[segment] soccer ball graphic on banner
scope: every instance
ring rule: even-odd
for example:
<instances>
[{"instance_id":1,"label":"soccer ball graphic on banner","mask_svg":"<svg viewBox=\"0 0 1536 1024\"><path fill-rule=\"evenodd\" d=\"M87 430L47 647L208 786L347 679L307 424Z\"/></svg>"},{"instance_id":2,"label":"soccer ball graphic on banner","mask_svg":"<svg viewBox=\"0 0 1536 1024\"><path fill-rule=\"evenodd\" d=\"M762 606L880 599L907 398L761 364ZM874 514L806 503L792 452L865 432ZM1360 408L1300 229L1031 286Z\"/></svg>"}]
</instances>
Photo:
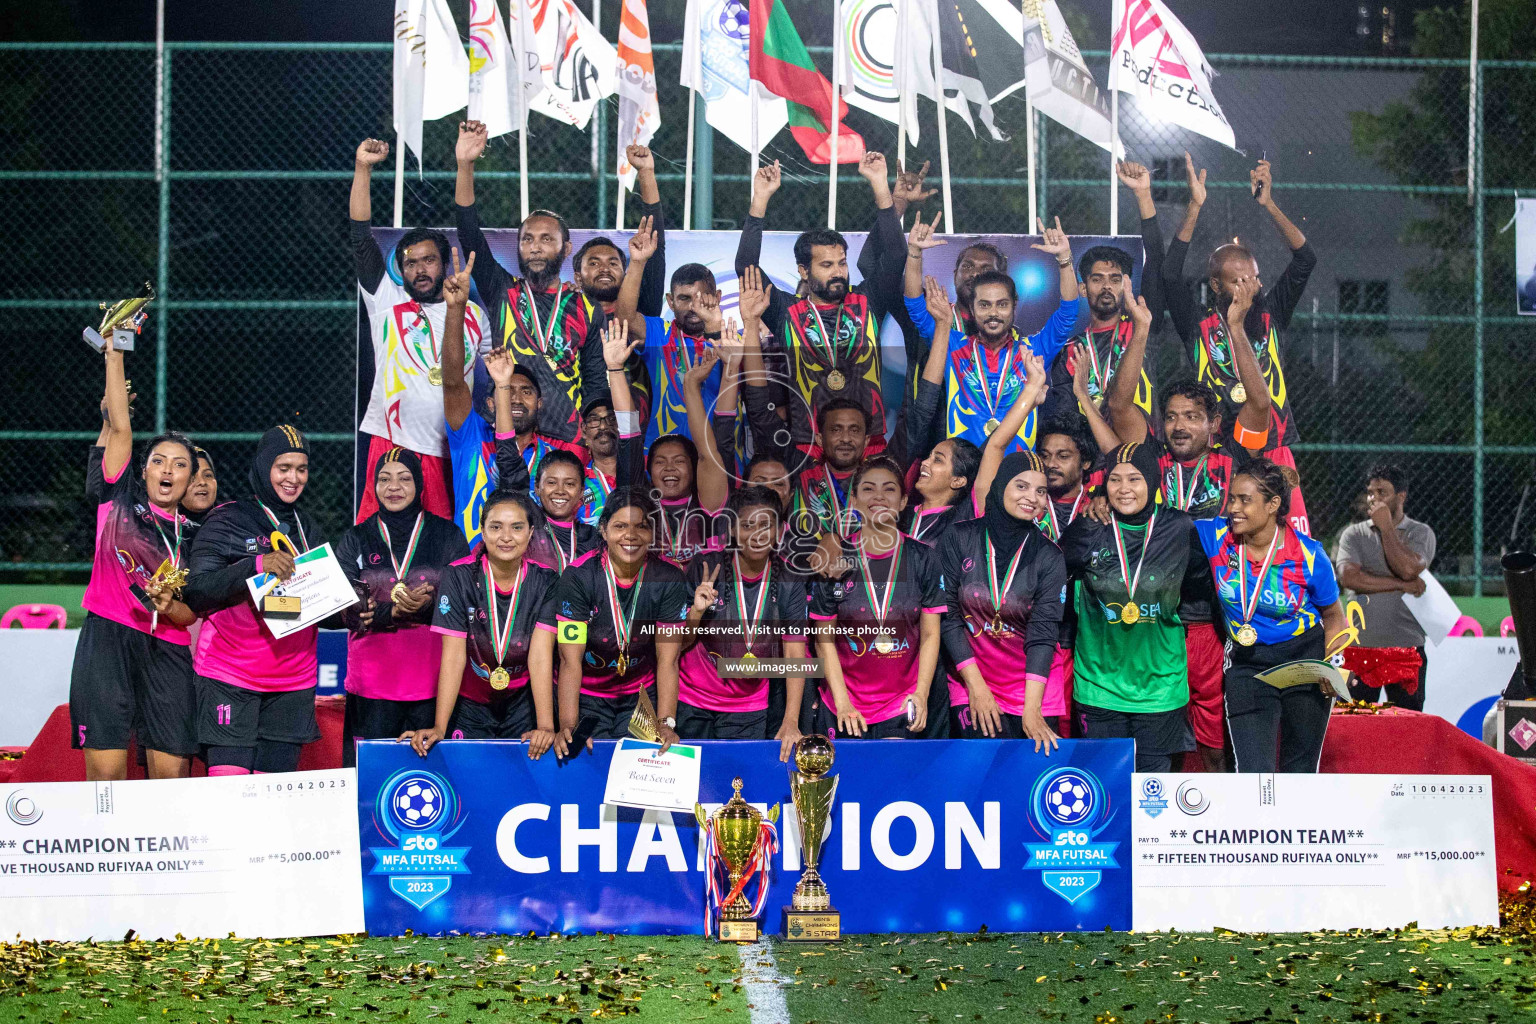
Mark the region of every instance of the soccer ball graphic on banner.
<instances>
[{"instance_id":1,"label":"soccer ball graphic on banner","mask_svg":"<svg viewBox=\"0 0 1536 1024\"><path fill-rule=\"evenodd\" d=\"M1048 790L1046 801L1048 812L1053 819L1063 825L1075 825L1089 817L1094 812L1094 794L1086 780L1072 774L1065 774L1053 783Z\"/></svg>"},{"instance_id":2,"label":"soccer ball graphic on banner","mask_svg":"<svg viewBox=\"0 0 1536 1024\"><path fill-rule=\"evenodd\" d=\"M439 786L433 779L417 775L403 780L394 787L391 808L396 819L408 829L423 829L431 827L443 816L446 802Z\"/></svg>"}]
</instances>

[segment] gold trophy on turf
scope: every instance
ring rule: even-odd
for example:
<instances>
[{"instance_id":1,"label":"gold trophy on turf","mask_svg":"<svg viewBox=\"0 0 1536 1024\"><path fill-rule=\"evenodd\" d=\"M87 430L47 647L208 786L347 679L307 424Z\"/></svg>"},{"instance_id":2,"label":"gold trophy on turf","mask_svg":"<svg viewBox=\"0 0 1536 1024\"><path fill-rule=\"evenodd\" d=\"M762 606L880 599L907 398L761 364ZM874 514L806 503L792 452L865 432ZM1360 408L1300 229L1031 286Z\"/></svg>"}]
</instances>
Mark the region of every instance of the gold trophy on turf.
<instances>
[{"instance_id":1,"label":"gold trophy on turf","mask_svg":"<svg viewBox=\"0 0 1536 1024\"><path fill-rule=\"evenodd\" d=\"M743 780L738 776L732 782L734 793L730 800L711 815L707 815L702 805L696 802L696 817L701 827L709 831L714 857L725 863L728 889L719 902L718 940L724 942L752 943L760 938L760 929L753 908L744 891L754 874L758 876L759 892L767 887L768 852L773 848L773 825L779 818L779 805L774 805L766 815L746 802L741 795ZM714 878L715 864L710 862L705 869Z\"/></svg>"},{"instance_id":2,"label":"gold trophy on turf","mask_svg":"<svg viewBox=\"0 0 1536 1024\"><path fill-rule=\"evenodd\" d=\"M98 352L104 352L109 341L119 351L131 351L134 347L134 340L147 315L143 310L155 296L153 288L149 282L145 282L137 296L116 302L109 307L105 302L99 304L99 308L104 311L99 327L83 329L83 340Z\"/></svg>"},{"instance_id":3,"label":"gold trophy on turf","mask_svg":"<svg viewBox=\"0 0 1536 1024\"><path fill-rule=\"evenodd\" d=\"M834 762L834 747L828 735L810 734L799 740L794 749L794 768L789 773L791 793L799 828L804 871L793 892L791 905L783 908L782 927L783 938L792 941L822 942L840 940L840 913L831 907L829 894L818 870L822 848L831 820L831 813L839 778L828 774Z\"/></svg>"}]
</instances>

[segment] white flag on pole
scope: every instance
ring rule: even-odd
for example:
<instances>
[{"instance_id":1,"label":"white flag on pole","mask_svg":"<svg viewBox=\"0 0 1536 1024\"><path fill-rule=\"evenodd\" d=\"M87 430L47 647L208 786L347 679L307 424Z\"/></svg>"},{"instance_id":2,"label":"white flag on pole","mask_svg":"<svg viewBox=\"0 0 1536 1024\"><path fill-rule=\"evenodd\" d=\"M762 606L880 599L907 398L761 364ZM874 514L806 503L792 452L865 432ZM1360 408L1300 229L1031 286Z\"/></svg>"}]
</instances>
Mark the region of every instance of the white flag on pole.
<instances>
[{"instance_id":1,"label":"white flag on pole","mask_svg":"<svg viewBox=\"0 0 1536 1024\"><path fill-rule=\"evenodd\" d=\"M485 123L488 137L494 138L512 131L516 126L509 84L509 71L511 60L506 21L502 18L497 0L470 0L468 118Z\"/></svg>"},{"instance_id":2,"label":"white flag on pole","mask_svg":"<svg viewBox=\"0 0 1536 1024\"><path fill-rule=\"evenodd\" d=\"M469 61L444 0L395 0L393 67L393 121L398 138L416 155L420 167L423 122L446 116L467 106Z\"/></svg>"},{"instance_id":3,"label":"white flag on pole","mask_svg":"<svg viewBox=\"0 0 1536 1024\"><path fill-rule=\"evenodd\" d=\"M598 103L617 91L617 54L613 47L571 0L548 0L543 17L537 22L536 41L540 57L543 89L531 103L531 110L580 129L586 128Z\"/></svg>"},{"instance_id":4,"label":"white flag on pole","mask_svg":"<svg viewBox=\"0 0 1536 1024\"><path fill-rule=\"evenodd\" d=\"M527 114L545 87L537 37L538 16L544 4L541 0L509 0L509 49L512 65L508 68L509 88L513 93L511 104L514 118L514 128L525 128ZM520 105L515 91L521 86L522 101Z\"/></svg>"},{"instance_id":5,"label":"white flag on pole","mask_svg":"<svg viewBox=\"0 0 1536 1024\"><path fill-rule=\"evenodd\" d=\"M659 126L660 118L646 0L623 0L618 38L617 61L619 76L619 117L617 162L620 181L626 190L632 188L636 172L628 163L625 150L630 145L647 145Z\"/></svg>"},{"instance_id":6,"label":"white flag on pole","mask_svg":"<svg viewBox=\"0 0 1536 1024\"><path fill-rule=\"evenodd\" d=\"M1114 12L1109 87L1136 97L1141 114L1175 124L1235 149L1235 135L1215 98L1210 83L1215 74L1205 58L1196 40L1161 0L1114 0Z\"/></svg>"},{"instance_id":7,"label":"white flag on pole","mask_svg":"<svg viewBox=\"0 0 1536 1024\"><path fill-rule=\"evenodd\" d=\"M935 96L931 59L933 39L925 0L914 0L908 4L906 33L900 32L898 4L893 0L844 0L842 26L845 42L848 91L846 102L895 124L901 124L899 97L905 88L907 104L906 137L914 144L920 140L916 95ZM900 58L905 58L903 67L897 67Z\"/></svg>"},{"instance_id":8,"label":"white flag on pole","mask_svg":"<svg viewBox=\"0 0 1536 1024\"><path fill-rule=\"evenodd\" d=\"M681 84L705 97L707 124L744 150L752 153L749 53L749 14L747 5L735 0L688 0L685 17ZM758 131L760 144L768 141L789 123L786 100L758 91Z\"/></svg>"}]
</instances>

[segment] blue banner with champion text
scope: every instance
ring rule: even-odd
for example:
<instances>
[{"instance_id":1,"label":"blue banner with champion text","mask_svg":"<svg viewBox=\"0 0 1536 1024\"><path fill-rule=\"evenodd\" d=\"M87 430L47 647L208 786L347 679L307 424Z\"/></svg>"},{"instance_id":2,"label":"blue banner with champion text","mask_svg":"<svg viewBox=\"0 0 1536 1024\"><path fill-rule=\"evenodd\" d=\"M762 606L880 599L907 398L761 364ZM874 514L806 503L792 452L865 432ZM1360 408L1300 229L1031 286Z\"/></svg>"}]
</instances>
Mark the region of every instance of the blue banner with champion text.
<instances>
[{"instance_id":1,"label":"blue banner with champion text","mask_svg":"<svg viewBox=\"0 0 1536 1024\"><path fill-rule=\"evenodd\" d=\"M533 762L515 741L444 741L422 759L406 744L373 740L358 747L358 792L366 928L372 934L467 932L613 932L637 934L703 933L704 889L699 827L691 814L605 806L602 802L613 741L562 764L551 753ZM1129 929L1131 921L1130 809L1132 741L1066 741L1050 756L1035 753L1029 741L851 741L838 744L833 771L840 779L820 866L845 933ZM730 798L733 777L744 779L743 797L761 807L780 803L779 852L773 858L763 929L773 933L801 870L799 835L777 742L703 742L700 799L709 811Z\"/></svg>"}]
</instances>

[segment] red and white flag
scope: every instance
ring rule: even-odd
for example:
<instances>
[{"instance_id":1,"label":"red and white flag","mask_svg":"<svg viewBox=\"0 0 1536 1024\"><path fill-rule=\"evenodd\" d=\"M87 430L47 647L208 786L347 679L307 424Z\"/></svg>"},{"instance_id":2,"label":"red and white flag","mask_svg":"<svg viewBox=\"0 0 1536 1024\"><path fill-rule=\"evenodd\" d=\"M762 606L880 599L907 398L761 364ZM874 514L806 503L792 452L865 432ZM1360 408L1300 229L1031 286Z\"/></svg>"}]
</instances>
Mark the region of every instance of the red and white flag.
<instances>
[{"instance_id":1,"label":"red and white flag","mask_svg":"<svg viewBox=\"0 0 1536 1024\"><path fill-rule=\"evenodd\" d=\"M1213 94L1210 80L1216 76L1192 35L1161 0L1114 0L1114 8L1109 87L1136 97L1140 111L1148 117L1175 124L1235 149L1235 135Z\"/></svg>"},{"instance_id":2,"label":"red and white flag","mask_svg":"<svg viewBox=\"0 0 1536 1024\"><path fill-rule=\"evenodd\" d=\"M619 78L618 174L625 189L632 189L636 171L628 164L625 154L627 145L647 145L660 124L660 117L646 0L624 0L620 22L617 51Z\"/></svg>"}]
</instances>

